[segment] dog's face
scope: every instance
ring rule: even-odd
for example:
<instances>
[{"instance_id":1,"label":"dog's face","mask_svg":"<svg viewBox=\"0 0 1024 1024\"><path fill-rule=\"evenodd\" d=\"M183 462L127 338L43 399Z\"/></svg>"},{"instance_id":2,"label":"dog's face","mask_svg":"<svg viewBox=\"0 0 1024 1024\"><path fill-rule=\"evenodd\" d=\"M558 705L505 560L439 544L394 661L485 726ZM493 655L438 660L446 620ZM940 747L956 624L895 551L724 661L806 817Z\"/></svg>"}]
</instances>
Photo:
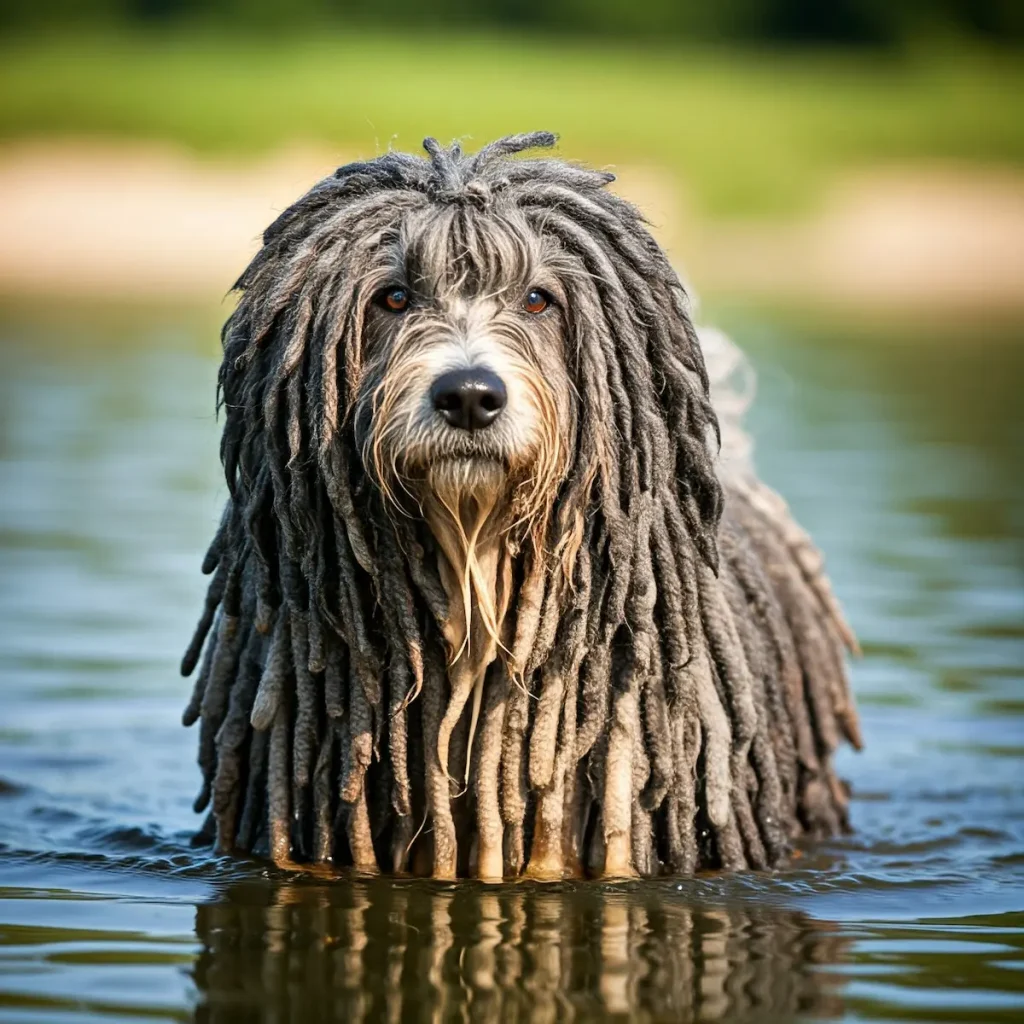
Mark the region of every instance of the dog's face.
<instances>
[{"instance_id":1,"label":"dog's face","mask_svg":"<svg viewBox=\"0 0 1024 1024\"><path fill-rule=\"evenodd\" d=\"M380 247L376 266L366 277L363 288L366 311L362 376L356 406L357 439L368 473L390 501L405 505L435 499L461 520L466 500L499 512L505 526L534 520L550 501L565 470L575 417L575 392L567 369L569 311L564 287L565 259L514 214L480 216L472 207L434 207L407 219Z\"/></svg>"}]
</instances>

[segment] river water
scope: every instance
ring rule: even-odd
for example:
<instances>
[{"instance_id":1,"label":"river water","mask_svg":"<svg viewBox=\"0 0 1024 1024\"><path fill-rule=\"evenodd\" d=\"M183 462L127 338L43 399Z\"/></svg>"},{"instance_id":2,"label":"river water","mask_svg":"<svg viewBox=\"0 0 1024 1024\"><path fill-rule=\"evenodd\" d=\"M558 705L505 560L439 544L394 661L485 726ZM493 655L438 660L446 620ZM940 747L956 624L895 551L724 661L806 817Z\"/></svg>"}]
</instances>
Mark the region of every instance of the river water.
<instances>
[{"instance_id":1,"label":"river water","mask_svg":"<svg viewBox=\"0 0 1024 1024\"><path fill-rule=\"evenodd\" d=\"M164 314L73 315L49 312L0 317L0 1021L598 1020L617 1015L642 1020L1024 1021L1024 330L966 325L929 332L725 317L759 370L759 398L752 415L761 473L784 494L827 553L833 581L865 648L853 671L868 749L841 757L840 770L854 785L854 835L808 850L786 872L625 884L497 887L289 877L257 863L223 861L191 848L195 736L178 725L189 687L175 671L204 589L197 567L224 495L216 461L211 331Z\"/></svg>"}]
</instances>

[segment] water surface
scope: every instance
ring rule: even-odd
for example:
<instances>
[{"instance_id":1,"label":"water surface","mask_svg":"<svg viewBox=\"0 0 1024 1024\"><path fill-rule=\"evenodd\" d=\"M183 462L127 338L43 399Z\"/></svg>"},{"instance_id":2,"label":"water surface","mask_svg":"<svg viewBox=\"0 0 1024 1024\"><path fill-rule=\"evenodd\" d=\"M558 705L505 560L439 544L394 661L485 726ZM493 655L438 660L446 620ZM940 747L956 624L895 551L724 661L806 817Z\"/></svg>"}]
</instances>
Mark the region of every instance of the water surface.
<instances>
[{"instance_id":1,"label":"water surface","mask_svg":"<svg viewBox=\"0 0 1024 1024\"><path fill-rule=\"evenodd\" d=\"M1024 411L1024 331L848 331L838 324L794 327L734 316L731 326L759 369L759 398L753 414L759 466L826 550L834 583L866 652L852 670L868 746L863 755L843 754L839 767L854 786L853 836L811 849L786 872L615 885L481 886L293 877L251 862L224 862L191 847L195 736L177 724L190 686L175 671L204 589L197 567L225 493L216 462L217 425L212 414L215 361L199 328L143 312L112 324L83 317L0 318L0 1020L594 1020L622 1014L645 1020L1024 1020Z\"/></svg>"}]
</instances>

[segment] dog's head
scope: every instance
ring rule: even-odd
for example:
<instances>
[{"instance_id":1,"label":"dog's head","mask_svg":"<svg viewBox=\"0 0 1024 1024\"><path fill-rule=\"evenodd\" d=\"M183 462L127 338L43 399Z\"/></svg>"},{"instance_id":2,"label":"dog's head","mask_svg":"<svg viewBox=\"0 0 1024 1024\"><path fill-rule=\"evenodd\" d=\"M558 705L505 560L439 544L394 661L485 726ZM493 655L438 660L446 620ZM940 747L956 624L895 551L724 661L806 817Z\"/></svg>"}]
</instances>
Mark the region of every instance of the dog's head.
<instances>
[{"instance_id":1,"label":"dog's head","mask_svg":"<svg viewBox=\"0 0 1024 1024\"><path fill-rule=\"evenodd\" d=\"M512 590L512 559L525 549L534 570L560 563L570 592L580 546L602 547L611 563L628 573L657 516L661 532L685 533L712 564L721 496L708 443L717 426L709 403L707 376L680 281L632 206L606 189L613 176L551 160L515 159L521 150L554 144L554 136L538 133L502 139L470 157L427 139L428 160L396 153L341 168L282 214L265 234L263 247L239 281L242 299L225 328L221 388L228 415L223 446L226 474L253 548L274 566L282 547L291 564L320 585L331 573L323 532L342 522L355 560L373 576L378 566L372 538L426 524L442 552L441 581L449 599L464 595L463 638L472 630L471 589L489 609L483 626L497 645L500 613Z\"/></svg>"},{"instance_id":2,"label":"dog's head","mask_svg":"<svg viewBox=\"0 0 1024 1024\"><path fill-rule=\"evenodd\" d=\"M562 250L531 225L520 209L497 198L486 203L430 202L401 220L371 255L362 290L366 307L359 379L353 412L355 437L362 461L375 485L399 513L421 509L430 519L449 518L472 530L474 518L483 514L509 532L542 522L568 467L568 452L575 426L577 393L570 375L567 307L573 266Z\"/></svg>"}]
</instances>

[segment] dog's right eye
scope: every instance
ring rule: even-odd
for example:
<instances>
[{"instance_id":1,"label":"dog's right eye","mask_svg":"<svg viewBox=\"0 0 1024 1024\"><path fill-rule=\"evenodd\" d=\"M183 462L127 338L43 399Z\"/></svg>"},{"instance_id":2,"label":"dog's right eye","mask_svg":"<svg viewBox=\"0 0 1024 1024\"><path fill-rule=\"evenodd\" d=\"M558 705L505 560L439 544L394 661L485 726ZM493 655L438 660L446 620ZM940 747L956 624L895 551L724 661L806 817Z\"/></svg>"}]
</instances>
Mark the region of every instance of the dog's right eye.
<instances>
[{"instance_id":1,"label":"dog's right eye","mask_svg":"<svg viewBox=\"0 0 1024 1024\"><path fill-rule=\"evenodd\" d=\"M394 313L400 313L406 310L409 304L409 295L406 289L398 287L383 289L376 297L378 305L387 310Z\"/></svg>"},{"instance_id":2,"label":"dog's right eye","mask_svg":"<svg viewBox=\"0 0 1024 1024\"><path fill-rule=\"evenodd\" d=\"M547 309L551 301L547 293L542 290L537 288L533 288L528 292L523 301L523 308L529 313L535 315L542 313Z\"/></svg>"}]
</instances>

